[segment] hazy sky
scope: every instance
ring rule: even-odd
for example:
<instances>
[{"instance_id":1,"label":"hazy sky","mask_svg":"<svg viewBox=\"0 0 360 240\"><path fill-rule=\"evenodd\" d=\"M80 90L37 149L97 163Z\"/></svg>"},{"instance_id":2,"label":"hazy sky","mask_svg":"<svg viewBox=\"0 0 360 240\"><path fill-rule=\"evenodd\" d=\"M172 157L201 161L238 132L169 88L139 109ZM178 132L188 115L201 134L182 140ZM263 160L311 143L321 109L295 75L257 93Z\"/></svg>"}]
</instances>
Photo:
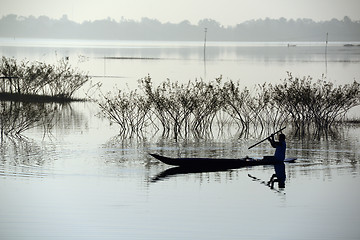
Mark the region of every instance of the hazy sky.
<instances>
[{"instance_id":1,"label":"hazy sky","mask_svg":"<svg viewBox=\"0 0 360 240\"><path fill-rule=\"evenodd\" d=\"M0 0L0 17L9 14L15 14L23 16L27 16L32 15L37 17L43 15L58 19L66 13L71 21L81 22L88 20L104 19L108 17L112 18L118 21L123 17L126 19L139 20L143 17L155 18L164 23L167 22L178 23L184 20L189 20L192 24L197 24L199 20L206 18L210 18L215 20L226 26L243 22L247 20L263 18L275 18L284 17L288 19L307 18L311 18L316 21L327 20L334 18L342 19L345 15L354 20L360 20L360 0Z\"/></svg>"}]
</instances>

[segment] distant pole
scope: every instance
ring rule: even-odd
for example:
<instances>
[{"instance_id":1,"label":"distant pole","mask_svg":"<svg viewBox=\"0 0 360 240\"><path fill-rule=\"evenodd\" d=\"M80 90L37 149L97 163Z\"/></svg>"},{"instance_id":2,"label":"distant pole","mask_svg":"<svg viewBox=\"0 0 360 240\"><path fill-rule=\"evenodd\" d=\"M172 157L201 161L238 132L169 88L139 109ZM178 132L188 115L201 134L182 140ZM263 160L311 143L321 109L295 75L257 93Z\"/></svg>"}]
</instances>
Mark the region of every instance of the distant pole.
<instances>
[{"instance_id":1,"label":"distant pole","mask_svg":"<svg viewBox=\"0 0 360 240\"><path fill-rule=\"evenodd\" d=\"M328 32L326 35L326 43L325 54L327 54L327 50L328 40Z\"/></svg>"},{"instance_id":2,"label":"distant pole","mask_svg":"<svg viewBox=\"0 0 360 240\"><path fill-rule=\"evenodd\" d=\"M326 35L326 39L325 54L325 67L326 69L325 68L326 72L326 77L327 75L327 53L328 39L328 32Z\"/></svg>"},{"instance_id":3,"label":"distant pole","mask_svg":"<svg viewBox=\"0 0 360 240\"><path fill-rule=\"evenodd\" d=\"M205 32L204 43L204 79L206 79L206 39L207 35L206 37L207 33L207 28L205 28Z\"/></svg>"},{"instance_id":4,"label":"distant pole","mask_svg":"<svg viewBox=\"0 0 360 240\"><path fill-rule=\"evenodd\" d=\"M207 28L205 28L205 32L204 43L204 62L206 59L206 42L207 32Z\"/></svg>"}]
</instances>

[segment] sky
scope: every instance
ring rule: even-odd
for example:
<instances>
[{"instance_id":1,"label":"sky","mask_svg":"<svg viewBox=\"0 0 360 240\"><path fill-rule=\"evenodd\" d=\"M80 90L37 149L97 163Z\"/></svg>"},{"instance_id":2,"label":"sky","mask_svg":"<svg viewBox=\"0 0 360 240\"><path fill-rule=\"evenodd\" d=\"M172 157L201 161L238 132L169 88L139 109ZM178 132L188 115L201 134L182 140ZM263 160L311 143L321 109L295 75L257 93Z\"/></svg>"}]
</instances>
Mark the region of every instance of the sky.
<instances>
[{"instance_id":1,"label":"sky","mask_svg":"<svg viewBox=\"0 0 360 240\"><path fill-rule=\"evenodd\" d=\"M81 23L84 21L90 21L109 18L119 21L126 19L139 21L144 17L158 20L163 23L169 22L174 23L179 23L187 19L191 24L196 24L201 20L207 18L213 19L225 26L233 26L248 20L269 18L276 19L283 17L289 19L310 18L316 21L320 21L331 20L332 18L343 19L344 16L348 16L353 20L360 20L360 0L0 0L0 17L10 14L14 14L27 17L31 15L36 17L44 15L56 19L60 19L63 15L67 15L70 20Z\"/></svg>"}]
</instances>

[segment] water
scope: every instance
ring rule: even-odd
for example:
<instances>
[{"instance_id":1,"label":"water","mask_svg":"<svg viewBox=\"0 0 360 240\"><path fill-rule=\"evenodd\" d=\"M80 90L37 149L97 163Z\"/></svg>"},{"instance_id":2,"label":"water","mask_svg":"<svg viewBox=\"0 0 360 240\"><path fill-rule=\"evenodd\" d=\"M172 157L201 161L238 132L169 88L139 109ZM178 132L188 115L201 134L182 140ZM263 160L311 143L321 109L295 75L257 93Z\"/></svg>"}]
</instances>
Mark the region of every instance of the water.
<instances>
[{"instance_id":1,"label":"water","mask_svg":"<svg viewBox=\"0 0 360 240\"><path fill-rule=\"evenodd\" d=\"M161 174L170 167L158 162L147 154L154 152L169 156L256 157L273 154L273 150L266 142L251 150L246 149L262 137L254 134L247 139L238 139L236 133L231 131L205 139L192 139L176 141L162 138L158 133L148 133L145 138L124 139L116 136L118 128L107 121L94 116L98 109L93 103L73 103L63 109L53 129L46 134L41 126L26 131L22 139L6 137L1 144L0 159L0 239L359 239L360 209L359 145L360 128L356 126L343 126L337 130L337 135L317 139L312 136L301 138L293 137L290 127L286 129L288 149L287 156L298 157L298 162L286 164L286 189L271 189L265 184L275 171L270 165L237 169L226 171L168 175ZM322 74L338 84L351 83L354 78L359 80L360 48L345 48L340 44L330 45L325 60L323 44L299 44L293 48L286 47L287 43L258 44L209 43L204 65L202 43L84 42L47 42L39 43L28 40L16 43L3 39L0 51L3 56L54 62L59 58L68 56L73 65L96 77L92 80L102 82L104 91L113 90L114 86L133 89L137 87L137 79L150 74L156 84L168 78L185 82L199 77L209 81L222 74L224 78L243 81L244 85L279 81L286 76L286 70L301 76L310 75L318 79ZM78 92L82 97L89 90L85 87ZM104 59L104 57L121 57L126 59ZM254 181L248 174L260 179Z\"/></svg>"}]
</instances>

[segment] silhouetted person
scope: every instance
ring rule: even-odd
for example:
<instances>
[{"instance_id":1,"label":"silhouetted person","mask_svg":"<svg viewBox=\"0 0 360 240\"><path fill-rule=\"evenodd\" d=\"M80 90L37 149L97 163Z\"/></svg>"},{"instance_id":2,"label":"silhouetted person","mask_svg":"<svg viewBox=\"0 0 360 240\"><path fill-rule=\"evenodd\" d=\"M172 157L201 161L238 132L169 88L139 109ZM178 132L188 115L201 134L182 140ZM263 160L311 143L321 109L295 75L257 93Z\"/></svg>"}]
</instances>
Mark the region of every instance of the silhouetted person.
<instances>
[{"instance_id":1,"label":"silhouetted person","mask_svg":"<svg viewBox=\"0 0 360 240\"><path fill-rule=\"evenodd\" d=\"M276 148L274 156L275 160L280 161L278 162L283 162L285 158L286 147L285 136L284 134L279 134L279 140L277 143L274 139L274 135L272 134L268 139L271 144L272 147Z\"/></svg>"},{"instance_id":2,"label":"silhouetted person","mask_svg":"<svg viewBox=\"0 0 360 240\"><path fill-rule=\"evenodd\" d=\"M274 135L271 135L268 139L271 144L272 147L276 148L274 156L274 160L277 162L274 164L275 174L273 174L269 182L269 185L272 189L274 185L274 182L278 182L279 188L285 188L285 183L286 177L284 159L285 159L286 147L285 135L280 133L279 137L279 141L278 142L274 140Z\"/></svg>"}]
</instances>

